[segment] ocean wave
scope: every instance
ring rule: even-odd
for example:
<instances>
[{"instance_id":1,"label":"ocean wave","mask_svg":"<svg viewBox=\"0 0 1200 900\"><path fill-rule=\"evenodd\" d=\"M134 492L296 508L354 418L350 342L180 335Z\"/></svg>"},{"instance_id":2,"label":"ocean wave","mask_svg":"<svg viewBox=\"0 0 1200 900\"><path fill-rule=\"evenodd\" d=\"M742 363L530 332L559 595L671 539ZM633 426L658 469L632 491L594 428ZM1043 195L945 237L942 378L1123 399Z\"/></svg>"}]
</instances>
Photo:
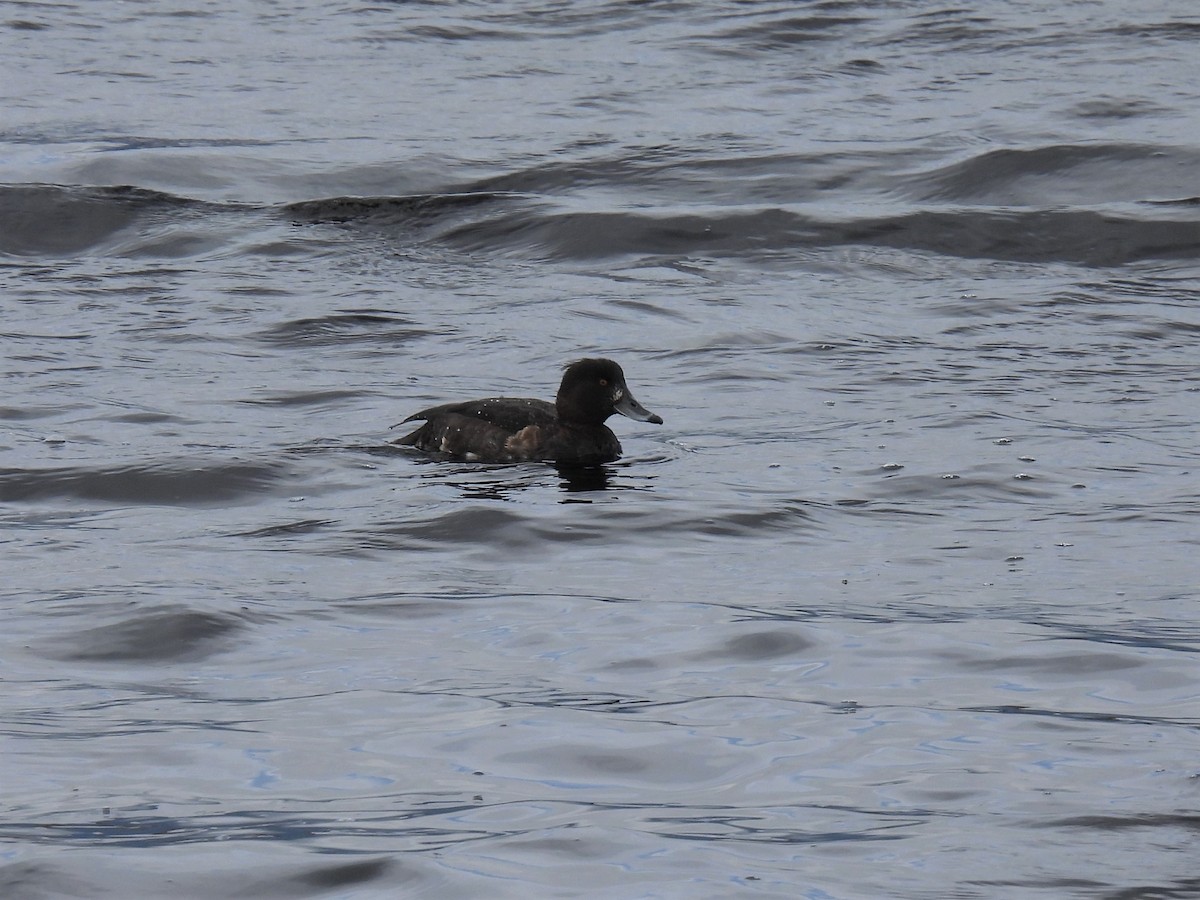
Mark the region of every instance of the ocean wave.
<instances>
[{"instance_id":1,"label":"ocean wave","mask_svg":"<svg viewBox=\"0 0 1200 900\"><path fill-rule=\"evenodd\" d=\"M282 467L275 465L230 462L190 464L182 459L159 463L138 463L121 466L85 466L42 469L16 469L0 470L0 502L10 503L39 501L52 498L82 500L118 505L195 506L231 503L261 494L283 476Z\"/></svg>"},{"instance_id":2,"label":"ocean wave","mask_svg":"<svg viewBox=\"0 0 1200 900\"><path fill-rule=\"evenodd\" d=\"M262 342L289 347L343 346L348 343L359 342L390 345L402 343L435 333L432 329L419 328L408 320L379 311L368 310L339 312L317 317L286 321L256 335Z\"/></svg>"},{"instance_id":3,"label":"ocean wave","mask_svg":"<svg viewBox=\"0 0 1200 900\"><path fill-rule=\"evenodd\" d=\"M56 659L81 661L161 663L204 659L225 648L234 634L243 629L245 622L236 614L207 612L180 608L138 610L133 615L125 614L117 621L73 632L55 643L45 654Z\"/></svg>"},{"instance_id":4,"label":"ocean wave","mask_svg":"<svg viewBox=\"0 0 1200 900\"><path fill-rule=\"evenodd\" d=\"M362 229L404 247L443 247L465 252L572 262L611 258L712 256L753 260L846 247L878 247L961 258L1113 267L1146 259L1200 259L1200 223L1193 196L1200 155L1190 150L1118 143L992 149L932 169L904 172L905 160L890 152L804 157L707 157L663 147L582 161L550 162L425 193L390 196L335 196L267 206L248 200L215 204L137 187L14 185L0 187L0 212L11 226L0 237L0 253L51 257L88 252L123 241L141 253L186 254L192 244L206 251L220 239L221 224L203 224L202 242L161 233L140 242L128 238L142 230L170 231L173 223L264 213L292 226ZM238 226L229 224L226 238L232 242Z\"/></svg>"},{"instance_id":5,"label":"ocean wave","mask_svg":"<svg viewBox=\"0 0 1200 900\"><path fill-rule=\"evenodd\" d=\"M442 241L471 252L513 253L562 260L639 256L693 256L754 257L762 254L852 246L881 247L956 257L1039 263L1063 262L1091 266L1121 265L1144 259L1200 259L1200 221L1155 220L1083 210L920 210L895 216L858 218L840 222L824 220L781 209L706 215L646 215L622 212L511 215L458 226L439 236Z\"/></svg>"},{"instance_id":6,"label":"ocean wave","mask_svg":"<svg viewBox=\"0 0 1200 900\"><path fill-rule=\"evenodd\" d=\"M39 184L0 185L0 218L5 227L0 230L0 253L24 256L68 256L99 247L126 230L133 230L148 214L172 210L177 211L201 205L197 201L157 191L131 186L94 187Z\"/></svg>"}]
</instances>

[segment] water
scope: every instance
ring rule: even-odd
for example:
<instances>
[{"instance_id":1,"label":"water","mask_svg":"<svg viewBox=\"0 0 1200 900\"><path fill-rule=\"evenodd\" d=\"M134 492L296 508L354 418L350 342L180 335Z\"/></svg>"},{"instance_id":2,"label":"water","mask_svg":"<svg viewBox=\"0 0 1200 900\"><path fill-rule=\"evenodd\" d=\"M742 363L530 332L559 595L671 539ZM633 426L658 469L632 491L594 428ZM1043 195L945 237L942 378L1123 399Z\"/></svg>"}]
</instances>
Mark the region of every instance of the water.
<instances>
[{"instance_id":1,"label":"water","mask_svg":"<svg viewBox=\"0 0 1200 900\"><path fill-rule=\"evenodd\" d=\"M812 3L180 4L4 4L0 188L0 536L4 573L0 892L5 898L92 897L1200 897L1194 861L1200 801L1198 439L1200 22L1192 3ZM389 446L390 425L431 404L494 394L552 397L563 362L601 353L621 361L634 393L665 425L612 421L627 455L586 480L541 467L433 462Z\"/></svg>"}]
</instances>

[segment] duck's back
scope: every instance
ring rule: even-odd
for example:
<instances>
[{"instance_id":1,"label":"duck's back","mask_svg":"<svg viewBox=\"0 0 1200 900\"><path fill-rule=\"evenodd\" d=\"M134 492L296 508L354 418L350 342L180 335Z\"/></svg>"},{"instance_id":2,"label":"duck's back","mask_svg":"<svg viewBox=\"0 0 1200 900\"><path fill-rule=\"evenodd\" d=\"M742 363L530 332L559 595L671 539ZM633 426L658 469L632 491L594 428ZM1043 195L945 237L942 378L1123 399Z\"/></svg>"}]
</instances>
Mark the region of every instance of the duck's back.
<instances>
[{"instance_id":1,"label":"duck's back","mask_svg":"<svg viewBox=\"0 0 1200 900\"><path fill-rule=\"evenodd\" d=\"M603 424L589 425L566 424L559 420L554 404L532 398L491 398L438 406L414 414L403 421L424 420L424 424L394 443L415 447L426 452L443 453L470 461L508 462L524 460L557 460L561 462L594 464L618 459L622 448L614 433Z\"/></svg>"},{"instance_id":2,"label":"duck's back","mask_svg":"<svg viewBox=\"0 0 1200 900\"><path fill-rule=\"evenodd\" d=\"M528 398L491 398L482 400L446 404L430 408L409 416L404 422L424 419L424 424L396 442L430 452L441 452L467 459L504 461L525 457L510 446L512 441L531 427L537 432L552 428L558 422L554 405L543 400Z\"/></svg>"}]
</instances>

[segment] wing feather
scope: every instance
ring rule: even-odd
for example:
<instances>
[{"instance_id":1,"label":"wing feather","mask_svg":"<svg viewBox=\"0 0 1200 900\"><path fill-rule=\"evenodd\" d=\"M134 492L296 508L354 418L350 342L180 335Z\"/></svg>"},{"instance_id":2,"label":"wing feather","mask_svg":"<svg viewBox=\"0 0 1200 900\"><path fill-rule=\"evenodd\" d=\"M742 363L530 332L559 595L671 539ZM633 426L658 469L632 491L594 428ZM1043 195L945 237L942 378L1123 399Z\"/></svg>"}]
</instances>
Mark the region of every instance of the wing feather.
<instances>
[{"instance_id":1,"label":"wing feather","mask_svg":"<svg viewBox=\"0 0 1200 900\"><path fill-rule=\"evenodd\" d=\"M553 424L557 419L555 407L546 401L528 398L489 398L489 399L439 405L411 415L400 424L423 419L426 423L394 443L412 446L428 451L443 452L475 458L503 458L512 455L506 444L511 437L532 426L535 430L527 433L531 439L542 426Z\"/></svg>"}]
</instances>

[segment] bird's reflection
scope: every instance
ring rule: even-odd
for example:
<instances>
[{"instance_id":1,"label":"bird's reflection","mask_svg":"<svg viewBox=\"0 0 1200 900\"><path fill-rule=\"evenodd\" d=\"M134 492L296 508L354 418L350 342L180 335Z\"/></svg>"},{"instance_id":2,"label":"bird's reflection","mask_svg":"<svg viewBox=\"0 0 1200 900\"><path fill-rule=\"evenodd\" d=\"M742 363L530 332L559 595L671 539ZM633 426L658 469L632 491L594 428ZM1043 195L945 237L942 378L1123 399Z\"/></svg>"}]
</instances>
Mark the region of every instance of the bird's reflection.
<instances>
[{"instance_id":1,"label":"bird's reflection","mask_svg":"<svg viewBox=\"0 0 1200 900\"><path fill-rule=\"evenodd\" d=\"M413 460L418 467L418 477L456 485L468 499L509 500L516 493L545 484L546 463L468 463L424 454ZM614 465L606 464L576 465L548 463L559 477L559 488L563 495L560 503L588 503L589 499L583 495L594 492L618 490L643 490L647 488L616 477L623 472L628 475L628 468L620 463ZM412 449L386 445L354 447L375 455L414 457Z\"/></svg>"},{"instance_id":2,"label":"bird's reflection","mask_svg":"<svg viewBox=\"0 0 1200 900\"><path fill-rule=\"evenodd\" d=\"M585 492L602 491L609 489L613 471L609 466L604 465L586 466L568 466L559 464L555 466L561 478L560 487L563 491L569 494Z\"/></svg>"}]
</instances>

